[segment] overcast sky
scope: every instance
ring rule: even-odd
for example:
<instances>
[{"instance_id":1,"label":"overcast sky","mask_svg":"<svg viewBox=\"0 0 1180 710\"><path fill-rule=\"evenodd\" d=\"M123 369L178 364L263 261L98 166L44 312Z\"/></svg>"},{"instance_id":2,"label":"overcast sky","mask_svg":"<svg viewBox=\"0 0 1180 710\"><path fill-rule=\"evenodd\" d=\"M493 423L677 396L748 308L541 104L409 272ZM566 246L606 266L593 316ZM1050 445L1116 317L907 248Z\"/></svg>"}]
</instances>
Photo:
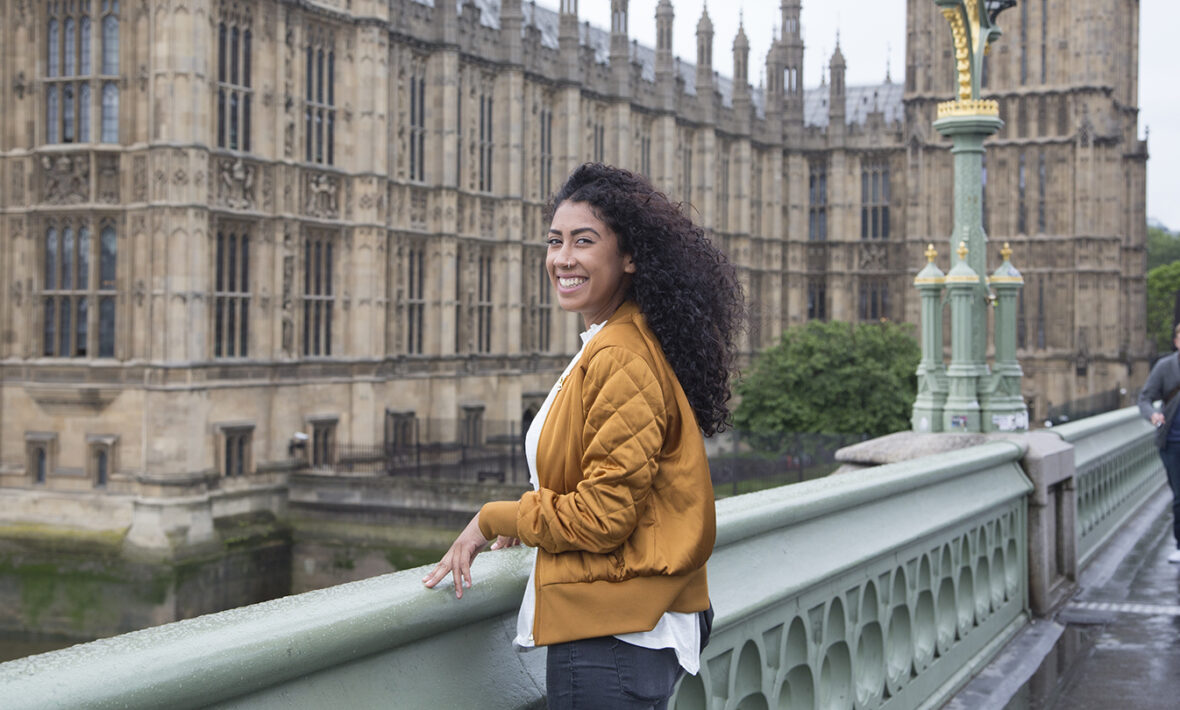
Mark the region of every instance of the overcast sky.
<instances>
[{"instance_id":1,"label":"overcast sky","mask_svg":"<svg viewBox=\"0 0 1180 710\"><path fill-rule=\"evenodd\" d=\"M1169 35L1180 25L1180 3L1175 0L1140 0L1140 30L1139 137L1144 138L1150 126L1147 214L1175 231L1180 229L1180 178L1180 95L1170 74L1174 70L1174 56L1169 56ZM883 82L887 61L894 81L904 81L905 0L803 0L801 21L805 45L804 82L806 87L818 86L838 36L847 64L846 82L853 85ZM781 18L779 0L713 0L705 3L714 27L714 69L732 77L732 46L741 14L750 44L750 79L755 86L762 82L766 53ZM673 53L691 63L696 60L696 27L702 11L702 0L671 0L675 11ZM655 0L629 0L629 35L644 44L655 47ZM609 0L580 0L580 19L609 30ZM557 11L559 0L537 0L537 4ZM1016 10L1007 11L1010 18Z\"/></svg>"}]
</instances>

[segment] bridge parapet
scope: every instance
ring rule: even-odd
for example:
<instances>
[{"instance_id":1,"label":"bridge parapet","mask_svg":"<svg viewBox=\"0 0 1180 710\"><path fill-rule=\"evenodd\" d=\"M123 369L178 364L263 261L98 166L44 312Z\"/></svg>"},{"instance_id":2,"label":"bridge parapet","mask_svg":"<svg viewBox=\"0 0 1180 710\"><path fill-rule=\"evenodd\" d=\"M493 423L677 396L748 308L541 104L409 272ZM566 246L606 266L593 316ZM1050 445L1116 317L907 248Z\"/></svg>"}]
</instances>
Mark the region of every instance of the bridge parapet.
<instances>
[{"instance_id":1,"label":"bridge parapet","mask_svg":"<svg viewBox=\"0 0 1180 710\"><path fill-rule=\"evenodd\" d=\"M1026 523L1024 499L1032 488L1017 465L1024 448L1012 442L996 442L966 450L872 468L727 501L716 552L710 563L710 583L717 611L717 629L704 655L701 675L683 680L672 707L853 707L876 708L915 707L950 694L1023 623L1027 594Z\"/></svg>"},{"instance_id":2,"label":"bridge parapet","mask_svg":"<svg viewBox=\"0 0 1180 710\"><path fill-rule=\"evenodd\" d=\"M1154 442L1154 430L1141 416L1137 408L1133 406L1055 427L1051 431L1074 447L1075 481L1077 502L1076 527L1078 561L1083 568L1091 559L1103 542L1121 526L1149 496L1163 485L1165 480L1159 473L1162 467Z\"/></svg>"},{"instance_id":3,"label":"bridge parapet","mask_svg":"<svg viewBox=\"0 0 1180 710\"><path fill-rule=\"evenodd\" d=\"M950 693L1023 622L1027 591L1025 495L1032 489L1017 465L1024 449L1013 441L997 443L719 501L718 543L709 568L716 615L715 636L702 657L702 673L683 682L672 704L675 708L811 705L817 700L864 707L911 707ZM0 685L11 708L93 707L267 708L472 706L525 709L543 704L544 654L513 652L514 616L530 566L530 551L517 549L481 555L473 572L477 584L458 602L447 590L426 591L420 583L421 570L410 570L153 628L0 665Z\"/></svg>"}]
</instances>

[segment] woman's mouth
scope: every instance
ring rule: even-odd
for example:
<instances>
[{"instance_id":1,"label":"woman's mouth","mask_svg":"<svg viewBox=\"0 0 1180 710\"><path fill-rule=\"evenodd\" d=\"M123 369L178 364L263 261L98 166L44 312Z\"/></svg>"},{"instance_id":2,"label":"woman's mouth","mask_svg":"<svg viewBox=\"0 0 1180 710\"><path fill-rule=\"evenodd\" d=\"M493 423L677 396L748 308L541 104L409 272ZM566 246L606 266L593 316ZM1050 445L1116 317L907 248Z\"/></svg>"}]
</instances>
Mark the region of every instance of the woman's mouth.
<instances>
[{"instance_id":1,"label":"woman's mouth","mask_svg":"<svg viewBox=\"0 0 1180 710\"><path fill-rule=\"evenodd\" d=\"M581 285L588 280L584 277L557 277L558 285L562 288L571 289Z\"/></svg>"}]
</instances>

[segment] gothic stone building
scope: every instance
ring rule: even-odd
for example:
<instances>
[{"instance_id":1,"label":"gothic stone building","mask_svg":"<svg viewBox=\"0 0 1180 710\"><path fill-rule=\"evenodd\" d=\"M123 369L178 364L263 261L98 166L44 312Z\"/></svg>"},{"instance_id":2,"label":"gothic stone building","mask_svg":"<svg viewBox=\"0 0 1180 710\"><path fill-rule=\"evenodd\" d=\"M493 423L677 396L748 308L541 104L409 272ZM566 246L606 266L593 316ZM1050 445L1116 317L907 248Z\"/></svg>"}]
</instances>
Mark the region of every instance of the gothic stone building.
<instances>
[{"instance_id":1,"label":"gothic stone building","mask_svg":"<svg viewBox=\"0 0 1180 710\"><path fill-rule=\"evenodd\" d=\"M775 39L760 87L752 88L747 37L739 31L723 76L708 15L698 18L696 64L672 57L672 3L660 0L654 50L629 36L627 0L613 0L609 31L579 21L577 0L563 0L557 13L517 0L0 0L0 508L6 521L69 521L100 529L127 529L131 547L163 552L210 539L213 520L252 510L282 511L288 471L331 460L334 447L404 437L473 443L500 430L519 430L577 344L579 322L555 308L544 273L543 203L571 168L590 159L641 170L673 198L685 201L740 267L752 306L747 353L772 345L784 328L813 319L918 321L918 300L911 282L929 242L947 259L953 202L949 143L931 129L936 103L954 94L950 31L930 0L908 0L905 80L846 87L844 58L837 48L823 87L805 89L799 0L783 0ZM1002 18L1006 33L988 60L987 92L1001 101L1005 129L988 144L985 209L993 246L1010 240L1025 278L1019 339L1034 418L1050 404L1139 381L1149 359L1144 336L1145 148L1136 127L1137 3L1132 0L1027 0Z\"/></svg>"}]
</instances>

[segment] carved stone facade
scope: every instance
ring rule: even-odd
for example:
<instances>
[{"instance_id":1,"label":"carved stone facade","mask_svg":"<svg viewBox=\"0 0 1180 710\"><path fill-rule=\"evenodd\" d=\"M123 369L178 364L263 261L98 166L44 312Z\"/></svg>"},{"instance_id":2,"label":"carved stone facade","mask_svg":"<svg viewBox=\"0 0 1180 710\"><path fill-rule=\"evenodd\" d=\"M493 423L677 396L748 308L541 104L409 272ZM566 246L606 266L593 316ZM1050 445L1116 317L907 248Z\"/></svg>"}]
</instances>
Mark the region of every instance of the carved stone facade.
<instances>
[{"instance_id":1,"label":"carved stone facade","mask_svg":"<svg viewBox=\"0 0 1180 710\"><path fill-rule=\"evenodd\" d=\"M381 442L386 410L452 423L481 406L488 420L518 422L578 346L579 322L543 297L543 203L572 167L593 158L644 172L674 199L684 200L737 263L752 300L747 354L775 343L783 329L811 318L918 320L918 297L911 283L930 241L946 256L952 190L950 145L931 129L935 103L953 94L949 32L931 1L909 0L906 78L847 88L838 49L827 84L804 90L799 0L783 1L780 16L758 20L784 28L767 59L765 88L752 88L744 33L733 42L735 78L716 75L711 48L692 64L521 0L311 2L303 0L214 0L193 6L131 1L113 5L119 42L109 57L101 30L112 3L81 0L95 28L88 61L47 72L59 3L0 2L0 460L0 510L13 519L41 521L84 512L91 527L131 527L128 542L152 550L201 545L212 535L211 518L280 504L273 490L301 460L292 436L332 416L338 442ZM1002 105L1007 128L989 143L986 201L992 242L1010 241L1025 279L1022 356L1034 417L1051 405L1114 387L1134 388L1145 372L1143 255L1146 145L1136 137L1136 4L1130 0L1048 1L1053 20L1041 20L1041 2L1005 14L987 89ZM47 244L58 222L70 227L70 250L86 239L87 279L54 282L67 265ZM97 436L119 448L101 485L89 442ZM243 476L225 476L228 452L248 435ZM431 436L454 441L455 427L442 425Z\"/></svg>"}]
</instances>

